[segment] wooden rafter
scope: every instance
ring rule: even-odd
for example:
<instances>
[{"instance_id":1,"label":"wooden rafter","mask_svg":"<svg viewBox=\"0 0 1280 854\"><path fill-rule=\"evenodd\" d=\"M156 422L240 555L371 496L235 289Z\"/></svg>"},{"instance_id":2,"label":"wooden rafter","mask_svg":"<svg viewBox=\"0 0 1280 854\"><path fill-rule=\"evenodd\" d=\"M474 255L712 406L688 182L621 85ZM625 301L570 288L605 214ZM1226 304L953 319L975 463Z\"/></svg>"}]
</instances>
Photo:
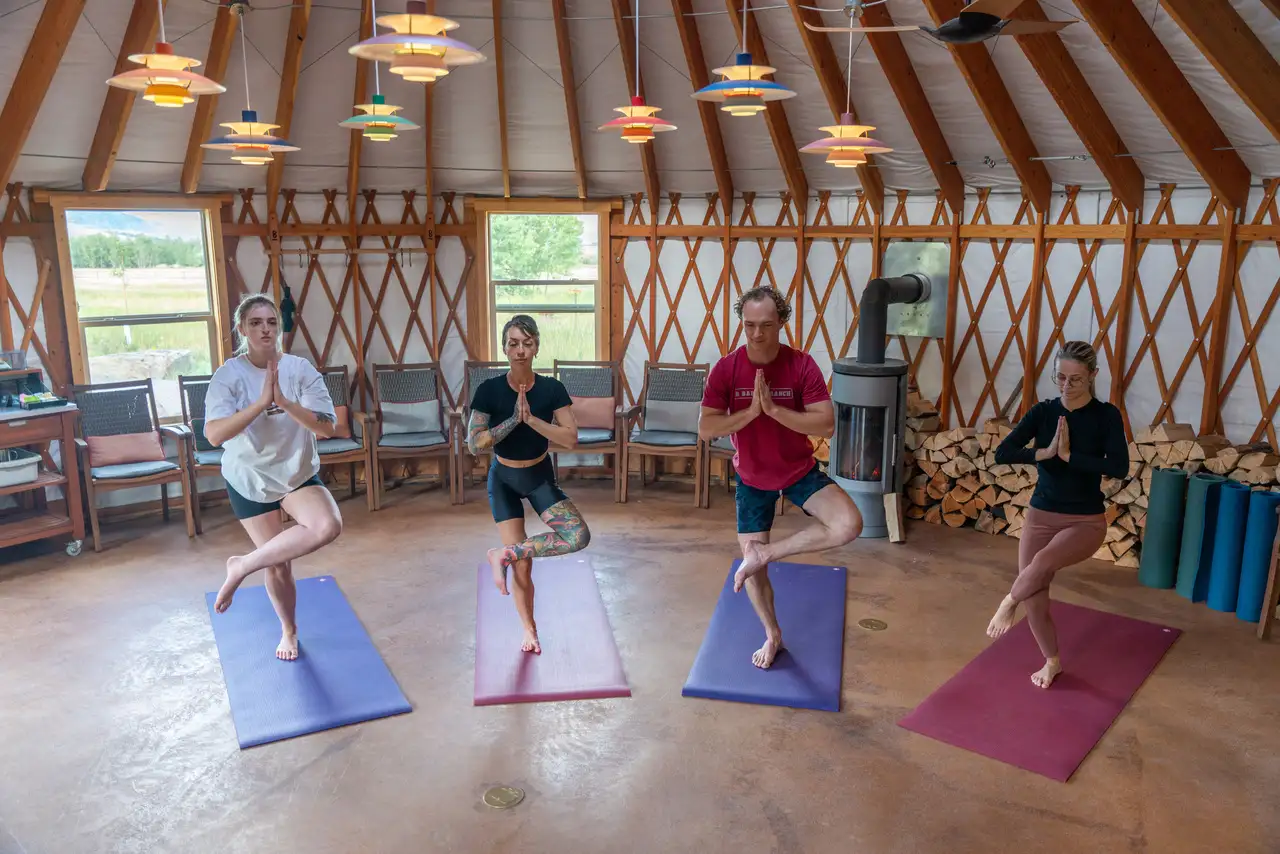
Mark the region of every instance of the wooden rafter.
<instances>
[{"instance_id":1,"label":"wooden rafter","mask_svg":"<svg viewBox=\"0 0 1280 854\"><path fill-rule=\"evenodd\" d=\"M354 232L356 221L357 201L359 186L359 177L362 155L363 129L353 127L350 132L347 177L347 223ZM367 103L369 62L356 58L354 90L352 103L354 111L354 105ZM371 37L373 29L372 4L371 0L362 0L359 37L361 41Z\"/></svg>"},{"instance_id":2,"label":"wooden rafter","mask_svg":"<svg viewBox=\"0 0 1280 854\"><path fill-rule=\"evenodd\" d=\"M507 119L503 49L504 45L502 26L501 0L493 0L492 5L493 27L493 44L496 73L500 155L504 198L511 198L511 189L509 161Z\"/></svg>"},{"instance_id":3,"label":"wooden rafter","mask_svg":"<svg viewBox=\"0 0 1280 854\"><path fill-rule=\"evenodd\" d=\"M734 191L732 179L715 104L705 101L696 101L706 141L722 210L727 220L731 215ZM680 35L693 89L698 90L710 84L708 69L695 19L692 15L692 0L671 0L676 25Z\"/></svg>"},{"instance_id":4,"label":"wooden rafter","mask_svg":"<svg viewBox=\"0 0 1280 854\"><path fill-rule=\"evenodd\" d=\"M197 101L193 123L183 167L181 182L182 191L189 194L197 192L202 169L204 152L201 145L210 138L219 95L201 95ZM219 83L224 80L239 18L228 6L220 6L215 18L204 75Z\"/></svg>"},{"instance_id":5,"label":"wooden rafter","mask_svg":"<svg viewBox=\"0 0 1280 854\"><path fill-rule=\"evenodd\" d=\"M296 96L311 8L311 0L296 0L291 12L277 105L273 120L279 127L277 135L284 139L289 139ZM277 153L268 168L267 185L268 216L276 213L285 160L285 153Z\"/></svg>"},{"instance_id":6,"label":"wooden rafter","mask_svg":"<svg viewBox=\"0 0 1280 854\"><path fill-rule=\"evenodd\" d=\"M1047 212L1050 206L1051 180L1043 162L1039 161L1036 147L985 45L966 45L950 45L951 52L998 141L1019 177L1024 192L1038 211ZM964 0L923 0L937 25L957 17L964 7Z\"/></svg>"},{"instance_id":7,"label":"wooden rafter","mask_svg":"<svg viewBox=\"0 0 1280 854\"><path fill-rule=\"evenodd\" d=\"M1170 15L1267 128L1275 138L1280 139L1280 65L1237 12L1228 0L1161 0Z\"/></svg>"},{"instance_id":8,"label":"wooden rafter","mask_svg":"<svg viewBox=\"0 0 1280 854\"><path fill-rule=\"evenodd\" d=\"M552 9L566 105L566 113L577 188L578 198L587 199L587 180L580 122L576 92L576 80L573 69L571 47L568 26L565 16L565 0L552 0Z\"/></svg>"},{"instance_id":9,"label":"wooden rafter","mask_svg":"<svg viewBox=\"0 0 1280 854\"><path fill-rule=\"evenodd\" d=\"M901 106L942 191L944 199L958 218L962 218L964 199L964 182L934 113L899 34L895 33L870 33L868 39ZM863 21L865 26L884 27L895 25L885 5L865 7Z\"/></svg>"},{"instance_id":10,"label":"wooden rafter","mask_svg":"<svg viewBox=\"0 0 1280 854\"><path fill-rule=\"evenodd\" d=\"M1231 144L1132 0L1077 0L1077 8L1163 123L1216 195L1232 208L1243 209L1246 205L1250 180L1250 172L1235 150L1226 150Z\"/></svg>"},{"instance_id":11,"label":"wooden rafter","mask_svg":"<svg viewBox=\"0 0 1280 854\"><path fill-rule=\"evenodd\" d=\"M628 98L637 91L644 97L643 75L638 82L636 76L635 34L631 17L631 0L613 0L613 11L620 44L620 52L624 66L628 89ZM656 213L659 200L660 184L653 141L635 146L640 149L648 206L653 218L656 222Z\"/></svg>"},{"instance_id":12,"label":"wooden rafter","mask_svg":"<svg viewBox=\"0 0 1280 854\"><path fill-rule=\"evenodd\" d=\"M0 114L0 188L6 187L45 97L50 84L85 5L85 0L47 0Z\"/></svg>"},{"instance_id":13,"label":"wooden rafter","mask_svg":"<svg viewBox=\"0 0 1280 854\"><path fill-rule=\"evenodd\" d=\"M1280 0L1262 0L1263 4L1274 14L1278 17L1280 17Z\"/></svg>"},{"instance_id":14,"label":"wooden rafter","mask_svg":"<svg viewBox=\"0 0 1280 854\"><path fill-rule=\"evenodd\" d=\"M781 102L767 102L764 117L770 135L793 202L803 218L807 209L808 185L798 151L798 147ZM746 46L756 64L770 65L758 25L748 6L745 23L742 18L742 11L734 0L726 0L726 6L738 40L742 40L744 23L747 24Z\"/></svg>"},{"instance_id":15,"label":"wooden rafter","mask_svg":"<svg viewBox=\"0 0 1280 854\"><path fill-rule=\"evenodd\" d=\"M105 190L136 99L136 92L108 86L96 130L82 176L83 190L95 192ZM159 22L158 5L150 0L135 0L116 60L114 75L139 67L130 60L129 56L147 52L155 40Z\"/></svg>"},{"instance_id":16,"label":"wooden rafter","mask_svg":"<svg viewBox=\"0 0 1280 854\"><path fill-rule=\"evenodd\" d=\"M1015 36L1027 58L1109 183L1113 194L1130 211L1142 208L1145 180L1136 160L1128 155L1124 142L1058 34ZM1034 21L1049 20L1037 3L1024 3L1011 15L1015 19Z\"/></svg>"},{"instance_id":17,"label":"wooden rafter","mask_svg":"<svg viewBox=\"0 0 1280 854\"><path fill-rule=\"evenodd\" d=\"M801 5L801 0L788 0L798 30L836 122L846 110L858 121L856 107L852 102L844 74L841 69L830 40L825 33L810 31L805 24L823 25L820 13L809 7ZM856 169L866 200L878 217L883 214L884 188L882 175L874 165L874 156L868 156L866 166Z\"/></svg>"}]
</instances>

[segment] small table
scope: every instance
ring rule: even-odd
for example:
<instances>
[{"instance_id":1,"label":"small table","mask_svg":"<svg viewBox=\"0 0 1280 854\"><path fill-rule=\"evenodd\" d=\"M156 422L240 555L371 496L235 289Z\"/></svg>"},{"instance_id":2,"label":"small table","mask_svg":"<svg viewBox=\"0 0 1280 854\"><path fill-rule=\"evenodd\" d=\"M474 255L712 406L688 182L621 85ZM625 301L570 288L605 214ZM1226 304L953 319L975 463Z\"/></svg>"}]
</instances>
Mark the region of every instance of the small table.
<instances>
[{"instance_id":1,"label":"small table","mask_svg":"<svg viewBox=\"0 0 1280 854\"><path fill-rule=\"evenodd\" d=\"M66 545L67 555L74 556L80 554L85 534L80 481L74 437L78 408L72 404L29 411L10 407L0 409L0 449L29 446L40 453L43 463L36 481L0 488L0 496L34 492L34 509L0 513L0 549L31 541L70 534L72 538ZM46 487L62 487L66 503L66 515L48 509L45 494ZM62 472L58 471L49 452L49 443L54 440L61 441Z\"/></svg>"}]
</instances>

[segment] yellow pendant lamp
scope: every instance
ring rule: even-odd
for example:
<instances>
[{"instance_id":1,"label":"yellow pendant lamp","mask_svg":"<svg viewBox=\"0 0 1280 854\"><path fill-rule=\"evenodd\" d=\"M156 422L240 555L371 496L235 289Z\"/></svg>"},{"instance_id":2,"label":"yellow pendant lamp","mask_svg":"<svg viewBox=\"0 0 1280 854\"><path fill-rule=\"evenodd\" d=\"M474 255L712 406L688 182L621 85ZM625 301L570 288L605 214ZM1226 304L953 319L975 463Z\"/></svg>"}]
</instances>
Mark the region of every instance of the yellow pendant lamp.
<instances>
[{"instance_id":1,"label":"yellow pendant lamp","mask_svg":"<svg viewBox=\"0 0 1280 854\"><path fill-rule=\"evenodd\" d=\"M160 40L154 44L154 53L129 55L129 60L142 66L113 76L105 82L112 87L143 93L143 98L159 107L178 108L194 102L195 96L217 94L227 91L224 86L208 78L188 70L201 65L199 60L174 54L173 46L166 41L162 1L158 0L159 13Z\"/></svg>"}]
</instances>

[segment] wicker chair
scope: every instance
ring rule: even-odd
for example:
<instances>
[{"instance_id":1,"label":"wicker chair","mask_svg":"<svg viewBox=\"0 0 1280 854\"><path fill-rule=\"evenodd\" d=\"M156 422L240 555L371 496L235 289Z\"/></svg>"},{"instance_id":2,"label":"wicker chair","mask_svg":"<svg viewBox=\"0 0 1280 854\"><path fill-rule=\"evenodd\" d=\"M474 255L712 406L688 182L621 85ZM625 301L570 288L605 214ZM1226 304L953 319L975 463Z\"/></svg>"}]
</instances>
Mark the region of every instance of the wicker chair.
<instances>
[{"instance_id":1,"label":"wicker chair","mask_svg":"<svg viewBox=\"0 0 1280 854\"><path fill-rule=\"evenodd\" d=\"M707 364L684 364L650 363L646 361L644 367L644 382L639 405L623 416L623 425L627 427L638 413L639 423L626 440L625 455L628 462L633 450L641 455L641 483L645 484L647 469L647 456L692 458L694 462L694 504L701 507L704 482L705 444L697 434L704 389L709 369ZM629 478L624 478L622 500L626 502Z\"/></svg>"},{"instance_id":2,"label":"wicker chair","mask_svg":"<svg viewBox=\"0 0 1280 854\"><path fill-rule=\"evenodd\" d=\"M409 364L375 364L373 368L374 380L375 418L367 420L370 472L366 477L369 490L373 493L371 509L381 509L384 484L381 466L382 461L392 459L445 458L447 469L441 479L455 485L457 480L441 394L444 386L439 366L435 363L413 363Z\"/></svg>"},{"instance_id":3,"label":"wicker chair","mask_svg":"<svg viewBox=\"0 0 1280 854\"><path fill-rule=\"evenodd\" d=\"M357 492L357 463L364 463L366 470L366 494L369 510L375 510L375 497L372 472L374 467L371 461L370 418L366 413L353 411L350 402L349 393L350 385L348 368L344 366L321 369L321 373L335 409L337 431L333 437L328 439L318 439L317 444L321 466L347 464L350 487L349 496L354 498Z\"/></svg>"},{"instance_id":4,"label":"wicker chair","mask_svg":"<svg viewBox=\"0 0 1280 854\"><path fill-rule=\"evenodd\" d=\"M456 408L450 411L450 432L452 436L455 456L454 470L458 474L453 497L455 504L465 504L465 490L474 467L475 461L489 454L474 455L467 449L466 436L470 413L470 405L476 389L483 382L493 377L503 375L509 370L509 363L502 361L475 361L469 360L464 363L463 383Z\"/></svg>"},{"instance_id":5,"label":"wicker chair","mask_svg":"<svg viewBox=\"0 0 1280 854\"><path fill-rule=\"evenodd\" d=\"M564 386L573 400L575 417L578 423L578 447L576 453L612 455L616 502L623 501L622 486L626 470L626 455L627 433L623 427L622 388L620 365L616 362L604 361L568 361L554 360L552 373Z\"/></svg>"},{"instance_id":6,"label":"wicker chair","mask_svg":"<svg viewBox=\"0 0 1280 854\"><path fill-rule=\"evenodd\" d=\"M202 507L198 478L203 475L220 475L223 449L210 444L204 434L206 397L211 375L180 375L178 379L182 409L183 424L190 433L191 449L185 460L193 494L192 511L196 534L202 534Z\"/></svg>"},{"instance_id":7,"label":"wicker chair","mask_svg":"<svg viewBox=\"0 0 1280 854\"><path fill-rule=\"evenodd\" d=\"M79 427L76 449L84 479L94 550L102 551L96 499L97 493L146 486L160 486L163 520L169 520L168 484L177 483L181 487L189 538L195 536L193 489L188 480L191 434L185 427L159 425L152 380L148 379L113 383L70 386L70 396L80 410ZM164 455L162 439L166 434L178 441L178 460L169 459Z\"/></svg>"}]
</instances>

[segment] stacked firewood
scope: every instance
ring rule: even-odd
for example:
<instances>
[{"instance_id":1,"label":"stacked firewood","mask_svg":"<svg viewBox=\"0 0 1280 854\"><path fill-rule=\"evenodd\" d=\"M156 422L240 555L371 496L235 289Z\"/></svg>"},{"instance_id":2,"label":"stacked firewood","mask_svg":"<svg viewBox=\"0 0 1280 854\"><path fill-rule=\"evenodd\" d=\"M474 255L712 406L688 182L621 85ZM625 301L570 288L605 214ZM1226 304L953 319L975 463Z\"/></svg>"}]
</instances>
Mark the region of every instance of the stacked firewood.
<instances>
[{"instance_id":1,"label":"stacked firewood","mask_svg":"<svg viewBox=\"0 0 1280 854\"><path fill-rule=\"evenodd\" d=\"M914 396L908 403L906 516L956 528L970 526L986 533L1019 537L1039 475L1036 465L1007 465L995 463L995 450L1013 428L1006 418L990 419L981 428L965 427L939 432L938 414L929 402ZM1234 446L1222 436L1196 436L1192 426L1184 424L1164 424L1138 431L1129 447L1129 471L1123 479L1102 478L1108 533L1095 558L1137 568L1153 473L1156 468L1179 467L1191 473L1206 470L1249 485L1280 491L1277 481L1280 458L1265 446Z\"/></svg>"}]
</instances>

